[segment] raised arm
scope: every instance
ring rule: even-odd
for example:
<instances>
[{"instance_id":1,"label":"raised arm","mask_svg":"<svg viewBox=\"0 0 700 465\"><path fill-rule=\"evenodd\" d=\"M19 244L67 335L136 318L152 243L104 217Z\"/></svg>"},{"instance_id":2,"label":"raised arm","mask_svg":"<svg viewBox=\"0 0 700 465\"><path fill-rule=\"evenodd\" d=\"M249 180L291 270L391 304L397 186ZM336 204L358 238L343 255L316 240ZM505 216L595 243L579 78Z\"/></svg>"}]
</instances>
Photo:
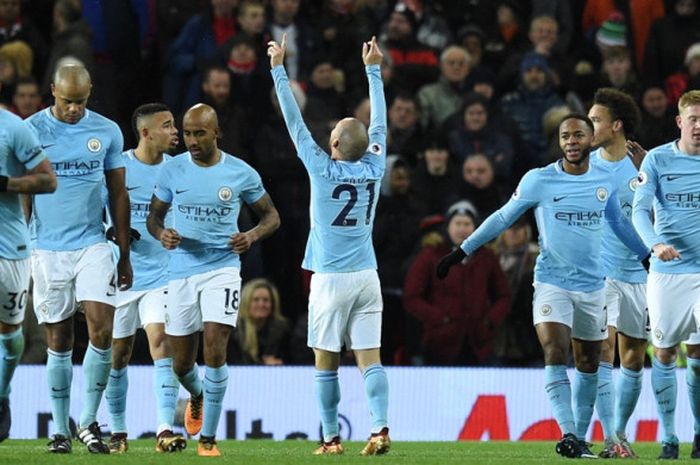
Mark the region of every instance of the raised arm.
<instances>
[{"instance_id":1,"label":"raised arm","mask_svg":"<svg viewBox=\"0 0 700 465\"><path fill-rule=\"evenodd\" d=\"M117 264L118 280L118 285L121 290L125 290L131 288L133 277L130 262L130 206L128 194L125 185L125 168L118 168L105 171L106 182L109 195L109 201L110 213L115 226L115 230L116 242L119 248L119 260Z\"/></svg>"},{"instance_id":2,"label":"raised arm","mask_svg":"<svg viewBox=\"0 0 700 465\"><path fill-rule=\"evenodd\" d=\"M253 203L249 204L259 219L258 224L253 228L245 232L236 233L232 235L229 244L234 253L240 254L246 252L252 245L252 244L269 236L280 227L280 219L279 214L274 205L270 196L266 193L260 199Z\"/></svg>"},{"instance_id":3,"label":"raised arm","mask_svg":"<svg viewBox=\"0 0 700 465\"><path fill-rule=\"evenodd\" d=\"M365 66L368 79L371 117L368 132L370 144L380 144L383 150L386 144L387 122L384 88L381 76L381 64L383 60L383 55L376 41L376 37L373 36L371 41L363 44L362 55ZM384 149L381 153L385 153Z\"/></svg>"}]
</instances>

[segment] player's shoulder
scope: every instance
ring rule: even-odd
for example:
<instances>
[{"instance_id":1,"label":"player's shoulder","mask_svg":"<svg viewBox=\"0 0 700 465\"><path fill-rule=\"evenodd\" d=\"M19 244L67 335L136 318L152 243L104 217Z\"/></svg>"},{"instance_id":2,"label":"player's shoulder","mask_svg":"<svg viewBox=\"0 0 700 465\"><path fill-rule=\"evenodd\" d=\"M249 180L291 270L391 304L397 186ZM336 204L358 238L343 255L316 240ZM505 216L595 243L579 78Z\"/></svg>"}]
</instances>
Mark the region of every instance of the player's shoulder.
<instances>
[{"instance_id":1,"label":"player's shoulder","mask_svg":"<svg viewBox=\"0 0 700 465\"><path fill-rule=\"evenodd\" d=\"M255 171L253 167L245 161L229 153L225 152L222 149L221 152L223 158L222 162L228 169L241 170L245 171L254 172Z\"/></svg>"},{"instance_id":2,"label":"player's shoulder","mask_svg":"<svg viewBox=\"0 0 700 465\"><path fill-rule=\"evenodd\" d=\"M46 108L35 113L30 116L25 120L27 124L31 125L36 127L46 123L49 119L50 106Z\"/></svg>"},{"instance_id":3,"label":"player's shoulder","mask_svg":"<svg viewBox=\"0 0 700 465\"><path fill-rule=\"evenodd\" d=\"M677 141L672 141L653 148L646 153L645 160L648 158L651 161L657 162L663 157L673 156L678 154Z\"/></svg>"},{"instance_id":4,"label":"player's shoulder","mask_svg":"<svg viewBox=\"0 0 700 465\"><path fill-rule=\"evenodd\" d=\"M22 119L20 117L9 111L4 109L0 109L0 122L2 122L3 127L8 128L12 128L20 126L24 124Z\"/></svg>"},{"instance_id":5,"label":"player's shoulder","mask_svg":"<svg viewBox=\"0 0 700 465\"><path fill-rule=\"evenodd\" d=\"M86 109L86 115L80 120L88 126L90 126L96 129L112 132L117 131L121 134L121 130L116 122L98 113L88 109Z\"/></svg>"}]
</instances>

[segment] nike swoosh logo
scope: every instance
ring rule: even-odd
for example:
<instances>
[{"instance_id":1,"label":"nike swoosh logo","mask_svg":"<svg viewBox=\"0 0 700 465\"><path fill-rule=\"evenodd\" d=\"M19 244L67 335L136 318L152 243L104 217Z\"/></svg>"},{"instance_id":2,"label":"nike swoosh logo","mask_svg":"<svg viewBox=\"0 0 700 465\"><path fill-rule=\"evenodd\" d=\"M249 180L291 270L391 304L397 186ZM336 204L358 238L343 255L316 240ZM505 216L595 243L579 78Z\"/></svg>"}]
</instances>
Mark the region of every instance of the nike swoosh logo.
<instances>
[{"instance_id":1,"label":"nike swoosh logo","mask_svg":"<svg viewBox=\"0 0 700 465\"><path fill-rule=\"evenodd\" d=\"M609 385L611 383L604 383L606 384L599 385L598 387L599 391L600 389L605 387Z\"/></svg>"},{"instance_id":2,"label":"nike swoosh logo","mask_svg":"<svg viewBox=\"0 0 700 465\"><path fill-rule=\"evenodd\" d=\"M175 193L178 194L179 194L189 191L189 189L177 190L176 188Z\"/></svg>"},{"instance_id":3,"label":"nike swoosh logo","mask_svg":"<svg viewBox=\"0 0 700 465\"><path fill-rule=\"evenodd\" d=\"M162 383L161 388L179 388L179 386L175 386L164 384L163 385Z\"/></svg>"},{"instance_id":4,"label":"nike swoosh logo","mask_svg":"<svg viewBox=\"0 0 700 465\"><path fill-rule=\"evenodd\" d=\"M20 314L20 312L16 312L12 313L9 313L9 317L14 317Z\"/></svg>"},{"instance_id":5,"label":"nike swoosh logo","mask_svg":"<svg viewBox=\"0 0 700 465\"><path fill-rule=\"evenodd\" d=\"M128 190L126 191L131 191L139 188L142 186L137 186L133 187L129 187L125 188Z\"/></svg>"},{"instance_id":6,"label":"nike swoosh logo","mask_svg":"<svg viewBox=\"0 0 700 465\"><path fill-rule=\"evenodd\" d=\"M41 148L44 149L57 145L54 143L50 144L43 144L42 143Z\"/></svg>"},{"instance_id":7,"label":"nike swoosh logo","mask_svg":"<svg viewBox=\"0 0 700 465\"><path fill-rule=\"evenodd\" d=\"M670 385L658 390L655 390L655 394L657 394L657 395L671 388L672 386Z\"/></svg>"},{"instance_id":8,"label":"nike swoosh logo","mask_svg":"<svg viewBox=\"0 0 700 465\"><path fill-rule=\"evenodd\" d=\"M681 177L680 175L670 175L666 176L667 181L672 181Z\"/></svg>"},{"instance_id":9,"label":"nike swoosh logo","mask_svg":"<svg viewBox=\"0 0 700 465\"><path fill-rule=\"evenodd\" d=\"M60 392L65 391L69 389L69 387L59 388L51 387L53 388L51 388L53 392Z\"/></svg>"},{"instance_id":10,"label":"nike swoosh logo","mask_svg":"<svg viewBox=\"0 0 700 465\"><path fill-rule=\"evenodd\" d=\"M554 197L553 200L554 202L558 202L567 197L569 196L562 196L560 197Z\"/></svg>"},{"instance_id":11,"label":"nike swoosh logo","mask_svg":"<svg viewBox=\"0 0 700 465\"><path fill-rule=\"evenodd\" d=\"M233 315L234 313L234 311L224 311L224 314L227 315Z\"/></svg>"},{"instance_id":12,"label":"nike swoosh logo","mask_svg":"<svg viewBox=\"0 0 700 465\"><path fill-rule=\"evenodd\" d=\"M116 296L116 293L112 292L107 292L106 295L108 297L112 297Z\"/></svg>"}]
</instances>

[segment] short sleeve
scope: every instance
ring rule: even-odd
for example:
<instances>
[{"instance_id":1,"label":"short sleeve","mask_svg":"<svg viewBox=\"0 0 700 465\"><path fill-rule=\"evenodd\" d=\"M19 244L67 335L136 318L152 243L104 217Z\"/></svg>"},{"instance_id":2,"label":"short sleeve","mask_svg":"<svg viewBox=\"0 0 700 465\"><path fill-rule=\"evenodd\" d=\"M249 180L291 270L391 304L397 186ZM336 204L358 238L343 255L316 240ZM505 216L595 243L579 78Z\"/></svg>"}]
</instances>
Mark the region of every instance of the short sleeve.
<instances>
[{"instance_id":1,"label":"short sleeve","mask_svg":"<svg viewBox=\"0 0 700 465\"><path fill-rule=\"evenodd\" d=\"M247 167L247 171L240 195L244 202L248 204L253 204L262 198L266 192L262 182L262 180L258 173L252 167Z\"/></svg>"},{"instance_id":2,"label":"short sleeve","mask_svg":"<svg viewBox=\"0 0 700 465\"><path fill-rule=\"evenodd\" d=\"M160 200L167 203L172 203L173 197L171 186L171 177L169 168L169 164L166 165L160 170L157 181L155 186L154 195Z\"/></svg>"},{"instance_id":3,"label":"short sleeve","mask_svg":"<svg viewBox=\"0 0 700 465\"><path fill-rule=\"evenodd\" d=\"M105 154L105 171L121 168L125 167L122 155L124 142L122 132L116 124L111 124L109 134L110 143Z\"/></svg>"},{"instance_id":4,"label":"short sleeve","mask_svg":"<svg viewBox=\"0 0 700 465\"><path fill-rule=\"evenodd\" d=\"M15 131L13 131L14 137L14 143L15 155L19 161L24 165L26 169L30 170L34 168L46 158L46 155L43 151L36 135L24 121L19 121Z\"/></svg>"}]
</instances>

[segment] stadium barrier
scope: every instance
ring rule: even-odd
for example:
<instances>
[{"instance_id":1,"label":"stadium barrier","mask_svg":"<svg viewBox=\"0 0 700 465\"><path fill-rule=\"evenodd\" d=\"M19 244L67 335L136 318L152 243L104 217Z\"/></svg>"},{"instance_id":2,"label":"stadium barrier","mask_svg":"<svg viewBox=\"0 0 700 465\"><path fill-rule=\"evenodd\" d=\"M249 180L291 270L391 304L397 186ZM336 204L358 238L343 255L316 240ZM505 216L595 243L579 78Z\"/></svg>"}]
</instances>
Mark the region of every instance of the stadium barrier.
<instances>
[{"instance_id":1,"label":"stadium barrier","mask_svg":"<svg viewBox=\"0 0 700 465\"><path fill-rule=\"evenodd\" d=\"M543 369L456 368L423 368L391 367L387 369L390 386L390 403L389 418L393 440L414 441L477 440L555 440L561 436L544 393ZM280 440L289 439L319 439L320 426L313 386L313 367L230 367L229 383L217 437L238 440L260 438ZM12 411L11 438L39 438L53 432L45 366L19 366L14 376L10 398ZM361 374L354 367L340 367L341 401L339 406L341 435L345 440L365 440L371 427ZM129 386L127 408L127 422L130 437L147 437L157 428L153 387L153 369L149 366L129 367ZM636 441L656 441L660 433L650 379L650 370L646 370L639 404L628 425L628 436ZM677 430L681 441L693 441L693 421L688 404L685 370L677 369L678 387ZM82 405L82 366L75 366L72 389L71 417L77 419ZM600 422L594 421L588 434L594 440L602 440ZM110 425L104 398L98 416L98 423ZM181 388L180 397L184 401L189 395Z\"/></svg>"}]
</instances>

